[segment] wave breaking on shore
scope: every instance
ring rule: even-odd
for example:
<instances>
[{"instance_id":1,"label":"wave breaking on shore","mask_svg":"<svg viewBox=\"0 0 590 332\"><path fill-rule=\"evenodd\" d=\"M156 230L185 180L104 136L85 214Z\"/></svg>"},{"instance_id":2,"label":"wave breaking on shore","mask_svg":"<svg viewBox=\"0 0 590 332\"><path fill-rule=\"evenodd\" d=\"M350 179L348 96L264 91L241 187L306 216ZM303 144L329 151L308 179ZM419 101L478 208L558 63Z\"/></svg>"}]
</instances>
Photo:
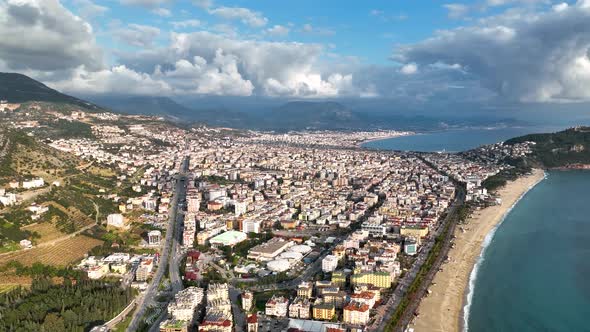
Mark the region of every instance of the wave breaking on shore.
<instances>
[{"instance_id":1,"label":"wave breaking on shore","mask_svg":"<svg viewBox=\"0 0 590 332\"><path fill-rule=\"evenodd\" d=\"M477 281L477 276L481 265L485 259L485 253L492 241L497 230L513 209L529 191L548 177L548 173L544 171L544 176L540 179L528 187L518 198L503 215L501 219L485 237L481 245L482 249L480 255L473 268L470 274L468 285L468 291L465 300L465 304L463 308L463 332L468 332L469 328L468 324L469 320L469 315L473 299L476 281Z\"/></svg>"}]
</instances>

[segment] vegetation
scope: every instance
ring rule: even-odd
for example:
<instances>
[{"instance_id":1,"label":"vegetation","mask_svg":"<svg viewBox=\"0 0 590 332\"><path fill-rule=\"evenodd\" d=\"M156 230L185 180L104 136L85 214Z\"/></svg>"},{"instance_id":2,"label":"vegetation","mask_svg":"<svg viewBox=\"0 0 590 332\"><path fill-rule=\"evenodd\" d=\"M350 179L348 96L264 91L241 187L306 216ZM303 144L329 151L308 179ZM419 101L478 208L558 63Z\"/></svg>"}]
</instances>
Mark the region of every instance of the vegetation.
<instances>
[{"instance_id":1,"label":"vegetation","mask_svg":"<svg viewBox=\"0 0 590 332\"><path fill-rule=\"evenodd\" d=\"M273 237L271 232L266 232L258 234L254 233L249 233L248 236L249 239L236 244L233 248L228 246L223 246L219 248L224 254L226 261L236 264L237 260L241 258L247 258L248 250L271 239Z\"/></svg>"},{"instance_id":2,"label":"vegetation","mask_svg":"<svg viewBox=\"0 0 590 332\"><path fill-rule=\"evenodd\" d=\"M488 178L482 182L483 187L490 191L494 191L501 187L505 186L508 181L513 181L522 175L530 172L532 168L529 163L527 159L523 158L516 159L511 159L504 161L511 166L502 170L497 174Z\"/></svg>"},{"instance_id":3,"label":"vegetation","mask_svg":"<svg viewBox=\"0 0 590 332\"><path fill-rule=\"evenodd\" d=\"M26 266L21 263L17 261L12 261L7 264L1 267L0 268L0 272L4 272L10 270L14 270L14 273L19 276L28 276L36 278L47 277L79 278L84 274L79 270L75 270L70 268L58 267L48 265L38 262L34 263L30 266Z\"/></svg>"},{"instance_id":4,"label":"vegetation","mask_svg":"<svg viewBox=\"0 0 590 332\"><path fill-rule=\"evenodd\" d=\"M4 255L0 256L0 266L14 260L26 265L31 265L38 261L48 265L64 267L82 258L93 248L102 244L102 241L81 235L78 235L73 237L61 240L52 245L35 247L31 249L8 253Z\"/></svg>"},{"instance_id":5,"label":"vegetation","mask_svg":"<svg viewBox=\"0 0 590 332\"><path fill-rule=\"evenodd\" d=\"M453 222L459 221L461 217L460 213L450 217L456 220L449 220L444 229L435 240L434 244L426 259L407 290L405 296L401 299L399 304L385 326L385 331L389 332L393 331L397 331L396 327L397 327L412 299L416 297L418 292L430 270L433 268L436 261L450 232L450 227Z\"/></svg>"},{"instance_id":6,"label":"vegetation","mask_svg":"<svg viewBox=\"0 0 590 332\"><path fill-rule=\"evenodd\" d=\"M44 123L53 129L51 137L64 138L66 139L71 138L94 138L91 128L89 124L77 121L68 121L63 119L59 119L50 123Z\"/></svg>"},{"instance_id":7,"label":"vegetation","mask_svg":"<svg viewBox=\"0 0 590 332\"><path fill-rule=\"evenodd\" d=\"M538 163L547 168L560 167L576 164L590 164L590 127L577 127L556 133L542 134L535 134L527 135L511 139L505 142L506 145L526 142L528 141L537 143L533 146L533 161Z\"/></svg>"},{"instance_id":8,"label":"vegetation","mask_svg":"<svg viewBox=\"0 0 590 332\"><path fill-rule=\"evenodd\" d=\"M284 296L286 297L290 295L288 290L272 290L274 291L259 292L254 294L254 301L255 305L254 306L257 310L258 311L265 311L265 307L266 303L271 297L275 295L278 296Z\"/></svg>"},{"instance_id":9,"label":"vegetation","mask_svg":"<svg viewBox=\"0 0 590 332\"><path fill-rule=\"evenodd\" d=\"M232 181L221 176L213 175L209 175L211 176L202 176L197 178L196 181L198 182L202 182L202 181L214 184L224 185L228 185L236 182L237 181Z\"/></svg>"},{"instance_id":10,"label":"vegetation","mask_svg":"<svg viewBox=\"0 0 590 332\"><path fill-rule=\"evenodd\" d=\"M66 278L62 285L56 285L49 279L41 278L33 281L30 291L18 288L4 294L0 295L0 330L5 331L88 331L90 327L104 323L123 309L132 298L131 291L122 289L116 284L105 283L104 281L93 281L78 279L73 280Z\"/></svg>"},{"instance_id":11,"label":"vegetation","mask_svg":"<svg viewBox=\"0 0 590 332\"><path fill-rule=\"evenodd\" d=\"M98 112L102 110L96 106L89 103L61 93L48 87L42 83L32 79L24 75L16 73L0 73L0 94L2 98L14 103L19 103L31 101L42 101L56 103L71 104L79 108L81 107L88 111Z\"/></svg>"}]
</instances>

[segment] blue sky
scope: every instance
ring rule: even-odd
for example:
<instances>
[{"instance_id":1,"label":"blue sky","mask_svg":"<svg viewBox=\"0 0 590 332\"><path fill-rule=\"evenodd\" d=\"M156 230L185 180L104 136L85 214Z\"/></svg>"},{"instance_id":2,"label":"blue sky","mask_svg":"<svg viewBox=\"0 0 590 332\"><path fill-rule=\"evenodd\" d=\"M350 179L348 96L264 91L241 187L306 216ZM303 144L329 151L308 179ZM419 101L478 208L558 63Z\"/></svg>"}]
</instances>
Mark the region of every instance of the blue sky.
<instances>
[{"instance_id":1,"label":"blue sky","mask_svg":"<svg viewBox=\"0 0 590 332\"><path fill-rule=\"evenodd\" d=\"M428 38L438 29L449 29L462 25L466 19L470 20L496 12L509 6L498 6L479 9L460 19L449 17L449 11L441 1L426 1L422 0L408 1L352 1L322 0L320 6L317 0L282 1L264 0L247 1L243 0L212 2L211 8L219 7L244 8L258 13L269 21L264 25L253 27L238 20L226 19L210 14L207 8L200 7L189 0L167 1L145 1L145 5L126 5L114 0L94 1L96 5L108 8L103 13L91 15L90 20L95 28L105 31L115 22L140 24L156 27L164 32L173 30L187 32L198 30L214 31L216 24L231 27L246 38L252 38L276 41L287 41L325 44L331 52L346 56L355 56L365 64L387 64L391 62L390 56L396 45L412 43ZM100 44L110 48L129 48L128 44L113 39L112 35L105 33L98 37ZM85 2L70 0L64 3L71 11L80 14ZM198 26L175 29L171 22L194 20L201 22ZM289 31L286 35L274 36L264 32L276 25L286 27ZM158 38L160 42L165 42L167 36L163 35ZM467 7L477 3L464 2ZM156 14L163 10L166 15Z\"/></svg>"},{"instance_id":2,"label":"blue sky","mask_svg":"<svg viewBox=\"0 0 590 332\"><path fill-rule=\"evenodd\" d=\"M40 80L52 87L78 95L109 94L184 96L191 95L288 97L293 98L386 98L415 103L449 100L484 104L494 100L524 103L537 102L583 102L590 98L590 13L590 0L487 0L465 1L362 1L182 0L0 0L0 70L21 72Z\"/></svg>"}]
</instances>

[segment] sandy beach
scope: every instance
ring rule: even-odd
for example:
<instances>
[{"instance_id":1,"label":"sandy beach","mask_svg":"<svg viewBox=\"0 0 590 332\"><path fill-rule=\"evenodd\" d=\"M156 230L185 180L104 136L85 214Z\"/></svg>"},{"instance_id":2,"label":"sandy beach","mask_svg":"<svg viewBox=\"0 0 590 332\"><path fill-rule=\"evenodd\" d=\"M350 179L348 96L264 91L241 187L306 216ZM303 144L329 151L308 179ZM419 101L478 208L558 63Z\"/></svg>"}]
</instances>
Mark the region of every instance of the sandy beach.
<instances>
[{"instance_id":1,"label":"sandy beach","mask_svg":"<svg viewBox=\"0 0 590 332\"><path fill-rule=\"evenodd\" d=\"M443 270L435 276L433 284L429 289L432 293L421 301L418 311L420 316L410 325L417 332L433 332L437 331L452 332L462 330L463 320L463 309L468 291L469 278L475 264L479 258L482 250L482 244L487 234L491 232L517 200L533 185L540 181L544 175L544 171L536 169L533 174L509 183L503 188L498 191L502 201L501 205L494 206L475 212L469 220L468 224L463 226L464 232L457 226L456 233L455 246L449 252L450 261L442 266Z\"/></svg>"}]
</instances>

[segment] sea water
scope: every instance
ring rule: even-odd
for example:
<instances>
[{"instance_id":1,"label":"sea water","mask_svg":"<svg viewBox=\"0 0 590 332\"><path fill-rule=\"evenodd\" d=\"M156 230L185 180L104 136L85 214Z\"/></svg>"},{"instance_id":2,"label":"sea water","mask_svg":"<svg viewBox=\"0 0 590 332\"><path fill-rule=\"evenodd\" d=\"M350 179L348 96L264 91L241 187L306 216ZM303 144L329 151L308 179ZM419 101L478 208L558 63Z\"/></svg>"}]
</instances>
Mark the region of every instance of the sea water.
<instances>
[{"instance_id":1,"label":"sea water","mask_svg":"<svg viewBox=\"0 0 590 332\"><path fill-rule=\"evenodd\" d=\"M426 133L419 133L414 135L404 136L368 142L362 145L363 147L375 149L406 151L437 152L441 151L452 152L456 152L468 150L486 144L490 144L503 141L515 137L533 133L548 132L552 132L564 129L560 127L548 127L528 126L526 127L486 128L449 130Z\"/></svg>"},{"instance_id":2,"label":"sea water","mask_svg":"<svg viewBox=\"0 0 590 332\"><path fill-rule=\"evenodd\" d=\"M477 272L474 276L471 303L467 309L467 331L481 332L490 331L516 331L523 332L554 331L590 331L590 171L549 171L545 179L527 193L512 209L488 240L488 245L480 259Z\"/></svg>"}]
</instances>

